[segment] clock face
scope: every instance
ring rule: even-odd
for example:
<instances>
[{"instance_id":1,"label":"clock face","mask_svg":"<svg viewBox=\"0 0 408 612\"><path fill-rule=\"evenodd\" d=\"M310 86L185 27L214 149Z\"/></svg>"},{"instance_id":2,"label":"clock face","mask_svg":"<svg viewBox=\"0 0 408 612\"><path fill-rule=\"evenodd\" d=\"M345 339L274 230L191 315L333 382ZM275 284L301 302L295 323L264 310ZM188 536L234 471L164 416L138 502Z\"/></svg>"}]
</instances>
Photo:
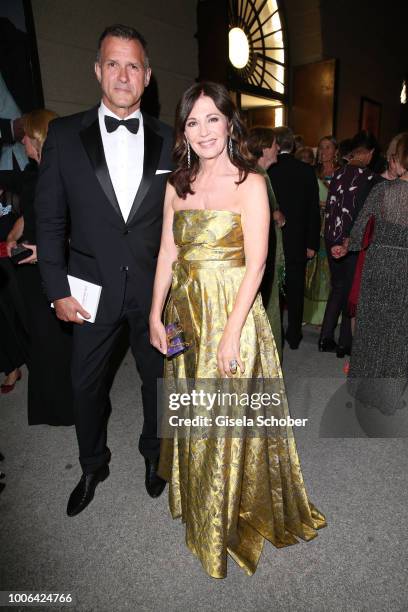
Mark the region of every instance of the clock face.
<instances>
[{"instance_id":1,"label":"clock face","mask_svg":"<svg viewBox=\"0 0 408 612\"><path fill-rule=\"evenodd\" d=\"M285 94L285 57L284 38L277 0L229 0L229 53L230 67L234 80L262 90L281 94Z\"/></svg>"}]
</instances>

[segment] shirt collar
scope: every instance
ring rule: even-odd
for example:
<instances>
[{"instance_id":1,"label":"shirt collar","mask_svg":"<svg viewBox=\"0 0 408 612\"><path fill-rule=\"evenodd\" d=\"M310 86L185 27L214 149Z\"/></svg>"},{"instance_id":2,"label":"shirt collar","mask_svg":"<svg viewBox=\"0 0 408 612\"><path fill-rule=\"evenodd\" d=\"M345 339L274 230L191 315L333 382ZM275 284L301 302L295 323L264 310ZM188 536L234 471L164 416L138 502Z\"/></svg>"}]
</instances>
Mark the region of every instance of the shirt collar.
<instances>
[{"instance_id":1,"label":"shirt collar","mask_svg":"<svg viewBox=\"0 0 408 612\"><path fill-rule=\"evenodd\" d=\"M113 113L101 100L101 103L99 109L99 114L103 117L106 115L113 117L120 120L122 118ZM142 114L140 108L139 108L131 114L126 117L125 120L127 120L133 118L138 118L141 123L143 121Z\"/></svg>"}]
</instances>

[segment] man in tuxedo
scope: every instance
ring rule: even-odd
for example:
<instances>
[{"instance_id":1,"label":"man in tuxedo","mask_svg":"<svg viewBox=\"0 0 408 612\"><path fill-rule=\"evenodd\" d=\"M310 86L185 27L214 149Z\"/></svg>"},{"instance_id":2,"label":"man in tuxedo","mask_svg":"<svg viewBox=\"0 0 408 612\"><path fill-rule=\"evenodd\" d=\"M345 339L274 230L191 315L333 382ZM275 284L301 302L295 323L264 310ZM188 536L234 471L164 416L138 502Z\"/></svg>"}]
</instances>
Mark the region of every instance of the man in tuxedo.
<instances>
[{"instance_id":1,"label":"man in tuxedo","mask_svg":"<svg viewBox=\"0 0 408 612\"><path fill-rule=\"evenodd\" d=\"M109 475L110 450L107 446L107 422L110 406L106 370L122 325L127 320L131 348L141 377L144 421L138 447L146 462L146 489L153 498L160 495L166 483L157 475L159 447L156 428L157 378L162 376L164 357L149 344L148 322L157 256L160 242L164 194L168 173L171 168L172 129L140 111L141 97L151 75L144 38L133 28L119 25L108 27L100 37L95 72L103 92L100 106L79 114L57 119L51 123L44 148L36 197L38 259L46 292L60 320L74 323L72 375L75 421L83 476L69 498L67 512L70 517L82 511L92 500L96 486ZM95 323L85 322L79 317L90 317L70 292L66 273L103 286ZM69 227L69 256L67 262L65 251Z\"/></svg>"},{"instance_id":2,"label":"man in tuxedo","mask_svg":"<svg viewBox=\"0 0 408 612\"><path fill-rule=\"evenodd\" d=\"M282 230L283 244L285 260L285 281L288 315L288 325L286 333L286 339L291 349L297 349L302 339L302 325L306 260L314 257L319 248L320 236L320 221L318 184L314 170L307 164L294 158L291 154L294 146L294 136L292 130L287 127L275 128L277 141L280 151L277 164L271 165L268 172L279 207L287 220Z\"/></svg>"}]
</instances>

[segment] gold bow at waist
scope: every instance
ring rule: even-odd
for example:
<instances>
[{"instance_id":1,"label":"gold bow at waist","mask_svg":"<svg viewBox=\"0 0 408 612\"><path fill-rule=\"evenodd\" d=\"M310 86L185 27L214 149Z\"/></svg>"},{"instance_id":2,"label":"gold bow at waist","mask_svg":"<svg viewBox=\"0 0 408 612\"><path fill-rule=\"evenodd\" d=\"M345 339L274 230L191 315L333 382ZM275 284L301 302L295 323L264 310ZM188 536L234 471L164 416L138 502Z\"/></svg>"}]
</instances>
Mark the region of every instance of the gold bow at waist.
<instances>
[{"instance_id":1,"label":"gold bow at waist","mask_svg":"<svg viewBox=\"0 0 408 612\"><path fill-rule=\"evenodd\" d=\"M180 259L176 260L173 264L173 271L180 266L187 271L191 269L212 268L210 269L220 268L224 268L245 267L245 258L239 258L241 259L221 260L192 260Z\"/></svg>"}]
</instances>

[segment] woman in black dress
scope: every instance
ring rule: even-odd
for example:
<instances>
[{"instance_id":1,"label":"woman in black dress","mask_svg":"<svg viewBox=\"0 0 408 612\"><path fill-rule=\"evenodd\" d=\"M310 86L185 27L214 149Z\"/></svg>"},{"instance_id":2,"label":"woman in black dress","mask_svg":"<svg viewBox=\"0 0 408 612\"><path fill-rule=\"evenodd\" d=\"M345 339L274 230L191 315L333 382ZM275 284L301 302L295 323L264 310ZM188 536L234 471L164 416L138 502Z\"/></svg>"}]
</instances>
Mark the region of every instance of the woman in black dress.
<instances>
[{"instance_id":1,"label":"woman in black dress","mask_svg":"<svg viewBox=\"0 0 408 612\"><path fill-rule=\"evenodd\" d=\"M11 393L22 374L20 368L26 362L27 350L27 336L24 325L23 302L19 289L14 268L8 257L4 247L7 236L18 216L15 210L13 194L9 193L3 187L2 174L0 171L0 372L6 374L0 385L0 394Z\"/></svg>"},{"instance_id":2,"label":"woman in black dress","mask_svg":"<svg viewBox=\"0 0 408 612\"><path fill-rule=\"evenodd\" d=\"M71 332L69 327L57 319L44 294L38 267L35 265L37 261L34 198L42 147L46 137L49 122L56 117L55 113L45 110L38 110L30 113L23 118L25 134L23 141L30 162L24 171L20 201L22 216L16 222L7 239L9 253L18 241L33 251L32 255L18 263L17 276L26 307L26 316L30 339L28 361L29 374L28 387L28 424L73 425L72 398L70 372L71 350Z\"/></svg>"}]
</instances>

